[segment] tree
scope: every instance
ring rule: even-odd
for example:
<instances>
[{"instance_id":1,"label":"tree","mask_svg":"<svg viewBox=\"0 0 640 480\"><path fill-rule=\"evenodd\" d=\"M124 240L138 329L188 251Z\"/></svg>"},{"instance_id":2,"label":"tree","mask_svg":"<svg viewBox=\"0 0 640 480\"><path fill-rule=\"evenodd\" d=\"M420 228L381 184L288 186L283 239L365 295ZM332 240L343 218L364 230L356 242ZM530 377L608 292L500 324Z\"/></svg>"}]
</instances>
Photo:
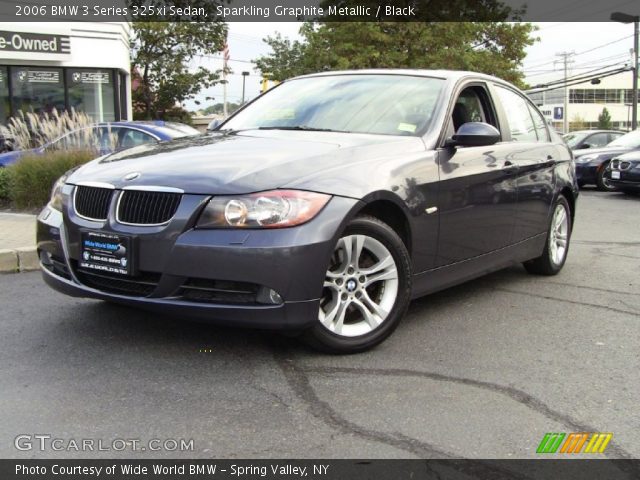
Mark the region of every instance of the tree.
<instances>
[{"instance_id":1,"label":"tree","mask_svg":"<svg viewBox=\"0 0 640 480\"><path fill-rule=\"evenodd\" d=\"M570 131L583 130L587 128L587 126L585 118L578 114L574 114L572 118L570 124Z\"/></svg>"},{"instance_id":2,"label":"tree","mask_svg":"<svg viewBox=\"0 0 640 480\"><path fill-rule=\"evenodd\" d=\"M220 71L213 72L201 66L194 70L188 67L193 58L202 55L211 55L222 50L227 32L227 25L220 21L211 22L133 22L132 58L133 78L132 93L134 108L140 117L147 119L167 119L185 114L179 105L186 100L192 98L202 89L217 84L220 78Z\"/></svg>"},{"instance_id":3,"label":"tree","mask_svg":"<svg viewBox=\"0 0 640 480\"><path fill-rule=\"evenodd\" d=\"M611 129L612 127L611 117L607 108L605 107L604 107L601 113L598 117L598 128L601 129Z\"/></svg>"},{"instance_id":4,"label":"tree","mask_svg":"<svg viewBox=\"0 0 640 480\"><path fill-rule=\"evenodd\" d=\"M224 109L223 103L215 103L217 104L210 105L203 109L202 113L205 115L222 114ZM241 105L240 103L228 102L227 107L229 114L234 113Z\"/></svg>"},{"instance_id":5,"label":"tree","mask_svg":"<svg viewBox=\"0 0 640 480\"><path fill-rule=\"evenodd\" d=\"M269 74L272 79L281 81L292 76L329 70L375 68L416 68L469 70L495 75L523 87L523 75L519 68L526 54L524 49L536 40L531 35L536 28L528 23L486 22L482 23L462 22L435 22L431 23L411 22L326 22L321 24L305 23L300 30L303 41L292 41L277 34L264 40L272 49L272 53L255 61L262 74Z\"/></svg>"}]
</instances>

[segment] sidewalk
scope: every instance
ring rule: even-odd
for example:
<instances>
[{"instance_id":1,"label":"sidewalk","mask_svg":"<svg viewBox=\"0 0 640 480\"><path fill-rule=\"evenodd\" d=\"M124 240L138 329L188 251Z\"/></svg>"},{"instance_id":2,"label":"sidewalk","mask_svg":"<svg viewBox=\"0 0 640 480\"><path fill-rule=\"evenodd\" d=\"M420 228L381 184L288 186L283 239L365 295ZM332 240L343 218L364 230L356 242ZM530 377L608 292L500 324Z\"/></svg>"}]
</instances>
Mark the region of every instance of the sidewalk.
<instances>
[{"instance_id":1,"label":"sidewalk","mask_svg":"<svg viewBox=\"0 0 640 480\"><path fill-rule=\"evenodd\" d=\"M39 263L37 258L35 245L36 239L36 216L26 214L0 213L0 273L34 270L38 269Z\"/></svg>"}]
</instances>

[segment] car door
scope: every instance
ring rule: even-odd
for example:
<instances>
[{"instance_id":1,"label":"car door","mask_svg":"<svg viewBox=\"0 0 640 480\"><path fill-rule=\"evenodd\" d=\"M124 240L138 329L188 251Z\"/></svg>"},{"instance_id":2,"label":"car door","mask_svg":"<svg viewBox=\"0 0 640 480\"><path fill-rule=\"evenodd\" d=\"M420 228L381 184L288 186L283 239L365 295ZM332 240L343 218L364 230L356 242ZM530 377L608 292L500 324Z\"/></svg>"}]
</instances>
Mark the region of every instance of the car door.
<instances>
[{"instance_id":1,"label":"car door","mask_svg":"<svg viewBox=\"0 0 640 480\"><path fill-rule=\"evenodd\" d=\"M443 144L438 151L439 181L438 205L440 216L440 229L436 266L444 266L482 255L510 245L517 211L516 172L518 167L509 159L512 152L511 144L500 141L495 145L479 147L448 147ZM450 112L445 139L450 137L463 123L479 121L491 124L501 130L498 117L486 84L482 82L471 82L461 86L450 107Z\"/></svg>"},{"instance_id":2,"label":"car door","mask_svg":"<svg viewBox=\"0 0 640 480\"><path fill-rule=\"evenodd\" d=\"M544 118L528 99L512 88L499 84L493 84L492 88L502 121L508 129L510 149L509 160L517 166L517 195L518 199L517 212L513 235L513 244L546 231L548 224L548 216L554 193L553 188L554 183L553 168L560 154L550 140L550 135Z\"/></svg>"}]
</instances>

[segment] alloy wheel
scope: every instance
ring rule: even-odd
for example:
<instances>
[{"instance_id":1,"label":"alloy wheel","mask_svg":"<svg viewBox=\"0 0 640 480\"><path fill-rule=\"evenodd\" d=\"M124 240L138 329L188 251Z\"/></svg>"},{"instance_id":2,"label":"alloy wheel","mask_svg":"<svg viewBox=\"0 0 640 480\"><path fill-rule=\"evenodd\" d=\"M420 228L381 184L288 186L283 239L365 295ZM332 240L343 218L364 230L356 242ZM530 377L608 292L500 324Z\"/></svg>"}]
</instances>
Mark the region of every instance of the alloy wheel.
<instances>
[{"instance_id":1,"label":"alloy wheel","mask_svg":"<svg viewBox=\"0 0 640 480\"><path fill-rule=\"evenodd\" d=\"M377 239L364 234L355 234L340 238L335 249L324 281L319 313L319 320L324 327L336 335L347 337L355 337L369 333L381 325L388 317L395 303L398 293L398 267L389 249Z\"/></svg>"},{"instance_id":2,"label":"alloy wheel","mask_svg":"<svg viewBox=\"0 0 640 480\"><path fill-rule=\"evenodd\" d=\"M567 252L569 229L569 223L567 211L565 207L561 202L556 207L551 224L551 229L549 237L549 254L551 262L557 266L562 264Z\"/></svg>"}]
</instances>

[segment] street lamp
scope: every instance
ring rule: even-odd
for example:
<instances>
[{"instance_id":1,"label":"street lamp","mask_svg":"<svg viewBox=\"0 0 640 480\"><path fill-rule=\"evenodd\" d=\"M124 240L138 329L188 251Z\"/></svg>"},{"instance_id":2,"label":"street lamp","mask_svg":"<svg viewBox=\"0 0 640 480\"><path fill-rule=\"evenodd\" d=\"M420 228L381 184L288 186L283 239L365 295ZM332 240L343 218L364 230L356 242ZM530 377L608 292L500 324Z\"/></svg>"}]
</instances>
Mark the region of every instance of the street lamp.
<instances>
[{"instance_id":1,"label":"street lamp","mask_svg":"<svg viewBox=\"0 0 640 480\"><path fill-rule=\"evenodd\" d=\"M638 62L639 54L638 50L639 42L639 34L640 16L636 15L631 15L620 12L613 12L610 17L612 21L628 24L629 23L634 23L634 41L633 52L634 58L633 77L632 100L632 119L631 130L635 130L637 127L638 99Z\"/></svg>"},{"instance_id":2,"label":"street lamp","mask_svg":"<svg viewBox=\"0 0 640 480\"><path fill-rule=\"evenodd\" d=\"M246 77L250 75L250 72L246 71L243 71L242 74L243 81L242 88L242 99L241 104L243 105L245 102L245 85Z\"/></svg>"}]
</instances>

